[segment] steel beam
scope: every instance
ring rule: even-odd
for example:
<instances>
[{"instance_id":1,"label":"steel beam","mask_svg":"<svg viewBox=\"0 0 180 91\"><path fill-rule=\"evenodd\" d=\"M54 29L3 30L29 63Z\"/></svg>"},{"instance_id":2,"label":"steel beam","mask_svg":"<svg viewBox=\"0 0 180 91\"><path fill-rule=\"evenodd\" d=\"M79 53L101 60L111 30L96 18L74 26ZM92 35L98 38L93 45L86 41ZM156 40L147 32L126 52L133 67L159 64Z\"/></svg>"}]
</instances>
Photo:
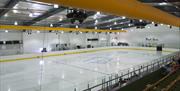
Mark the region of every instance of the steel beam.
<instances>
[{"instance_id":1,"label":"steel beam","mask_svg":"<svg viewBox=\"0 0 180 91\"><path fill-rule=\"evenodd\" d=\"M9 0L9 2L3 7L8 9L4 9L0 10L0 17L1 17L9 11L9 9L13 8L20 0Z\"/></svg>"},{"instance_id":2,"label":"steel beam","mask_svg":"<svg viewBox=\"0 0 180 91\"><path fill-rule=\"evenodd\" d=\"M177 17L160 10L155 8L154 7L143 3L137 0L37 0L40 1L48 3L54 3L66 6L74 7L79 8L90 10L99 11L109 13L114 15L125 16L132 18L138 19L142 19L150 21L153 21L157 23L162 23L180 27L180 18Z\"/></svg>"},{"instance_id":3,"label":"steel beam","mask_svg":"<svg viewBox=\"0 0 180 91\"><path fill-rule=\"evenodd\" d=\"M89 29L74 28L69 28L55 27L47 27L33 26L22 26L8 25L0 25L0 29L2 29L6 30L4 29L9 30L33 30L31 31L35 30L34 31L40 30L38 31L51 31L49 30L56 31L60 31L71 32L69 31L76 32L128 32L125 30L103 30Z\"/></svg>"},{"instance_id":4,"label":"steel beam","mask_svg":"<svg viewBox=\"0 0 180 91\"><path fill-rule=\"evenodd\" d=\"M63 7L58 7L60 8L55 8L51 9L42 15L39 16L30 21L26 22L23 23L23 25L29 26L35 24L35 23L47 18L53 15L63 11L64 10L66 9Z\"/></svg>"}]
</instances>

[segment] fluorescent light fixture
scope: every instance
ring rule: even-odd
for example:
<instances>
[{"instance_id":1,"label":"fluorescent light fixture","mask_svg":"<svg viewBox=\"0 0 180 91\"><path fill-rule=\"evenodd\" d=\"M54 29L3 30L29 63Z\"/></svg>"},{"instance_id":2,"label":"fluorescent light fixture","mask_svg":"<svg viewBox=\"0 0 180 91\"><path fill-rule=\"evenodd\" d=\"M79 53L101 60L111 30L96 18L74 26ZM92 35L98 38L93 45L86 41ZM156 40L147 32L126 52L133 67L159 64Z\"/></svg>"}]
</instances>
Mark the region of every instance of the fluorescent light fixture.
<instances>
[{"instance_id":1,"label":"fluorescent light fixture","mask_svg":"<svg viewBox=\"0 0 180 91\"><path fill-rule=\"evenodd\" d=\"M58 4L54 4L54 8L59 8L59 5Z\"/></svg>"},{"instance_id":2,"label":"fluorescent light fixture","mask_svg":"<svg viewBox=\"0 0 180 91\"><path fill-rule=\"evenodd\" d=\"M5 33L8 33L8 30L5 30Z\"/></svg>"},{"instance_id":3,"label":"fluorescent light fixture","mask_svg":"<svg viewBox=\"0 0 180 91\"><path fill-rule=\"evenodd\" d=\"M37 31L37 33L40 33L40 31Z\"/></svg>"},{"instance_id":4,"label":"fluorescent light fixture","mask_svg":"<svg viewBox=\"0 0 180 91\"><path fill-rule=\"evenodd\" d=\"M128 26L131 26L131 24L128 24Z\"/></svg>"},{"instance_id":5,"label":"fluorescent light fixture","mask_svg":"<svg viewBox=\"0 0 180 91\"><path fill-rule=\"evenodd\" d=\"M117 25L117 22L114 22L114 25Z\"/></svg>"},{"instance_id":6,"label":"fluorescent light fixture","mask_svg":"<svg viewBox=\"0 0 180 91\"><path fill-rule=\"evenodd\" d=\"M95 20L95 23L98 23L98 20Z\"/></svg>"},{"instance_id":7,"label":"fluorescent light fixture","mask_svg":"<svg viewBox=\"0 0 180 91\"><path fill-rule=\"evenodd\" d=\"M60 17L59 21L62 21L63 19L64 18Z\"/></svg>"},{"instance_id":8,"label":"fluorescent light fixture","mask_svg":"<svg viewBox=\"0 0 180 91\"><path fill-rule=\"evenodd\" d=\"M97 29L97 27L94 28Z\"/></svg>"},{"instance_id":9,"label":"fluorescent light fixture","mask_svg":"<svg viewBox=\"0 0 180 91\"><path fill-rule=\"evenodd\" d=\"M4 17L8 17L8 14L5 14Z\"/></svg>"},{"instance_id":10,"label":"fluorescent light fixture","mask_svg":"<svg viewBox=\"0 0 180 91\"><path fill-rule=\"evenodd\" d=\"M78 28L78 25L76 25L76 28Z\"/></svg>"},{"instance_id":11,"label":"fluorescent light fixture","mask_svg":"<svg viewBox=\"0 0 180 91\"><path fill-rule=\"evenodd\" d=\"M34 16L38 16L42 14L40 13L33 13Z\"/></svg>"},{"instance_id":12,"label":"fluorescent light fixture","mask_svg":"<svg viewBox=\"0 0 180 91\"><path fill-rule=\"evenodd\" d=\"M101 13L99 11L95 14L100 15Z\"/></svg>"},{"instance_id":13,"label":"fluorescent light fixture","mask_svg":"<svg viewBox=\"0 0 180 91\"><path fill-rule=\"evenodd\" d=\"M122 16L122 19L126 19L126 17L124 16Z\"/></svg>"},{"instance_id":14,"label":"fluorescent light fixture","mask_svg":"<svg viewBox=\"0 0 180 91\"><path fill-rule=\"evenodd\" d=\"M64 32L65 31L61 31L62 35Z\"/></svg>"},{"instance_id":15,"label":"fluorescent light fixture","mask_svg":"<svg viewBox=\"0 0 180 91\"><path fill-rule=\"evenodd\" d=\"M155 24L153 21L152 24Z\"/></svg>"},{"instance_id":16,"label":"fluorescent light fixture","mask_svg":"<svg viewBox=\"0 0 180 91\"><path fill-rule=\"evenodd\" d=\"M18 25L18 22L16 21L15 20L14 25Z\"/></svg>"},{"instance_id":17,"label":"fluorescent light fixture","mask_svg":"<svg viewBox=\"0 0 180 91\"><path fill-rule=\"evenodd\" d=\"M167 5L167 3L165 2L161 2L163 3L159 3L159 5Z\"/></svg>"},{"instance_id":18,"label":"fluorescent light fixture","mask_svg":"<svg viewBox=\"0 0 180 91\"><path fill-rule=\"evenodd\" d=\"M97 17L98 16L94 15L93 19L97 19Z\"/></svg>"},{"instance_id":19,"label":"fluorescent light fixture","mask_svg":"<svg viewBox=\"0 0 180 91\"><path fill-rule=\"evenodd\" d=\"M33 17L33 14L31 13L30 12L29 17Z\"/></svg>"},{"instance_id":20,"label":"fluorescent light fixture","mask_svg":"<svg viewBox=\"0 0 180 91\"><path fill-rule=\"evenodd\" d=\"M53 24L50 24L50 27L53 27Z\"/></svg>"},{"instance_id":21,"label":"fluorescent light fixture","mask_svg":"<svg viewBox=\"0 0 180 91\"><path fill-rule=\"evenodd\" d=\"M139 22L142 22L144 20L140 19Z\"/></svg>"},{"instance_id":22,"label":"fluorescent light fixture","mask_svg":"<svg viewBox=\"0 0 180 91\"><path fill-rule=\"evenodd\" d=\"M13 13L18 13L18 11L17 10L13 10Z\"/></svg>"}]
</instances>

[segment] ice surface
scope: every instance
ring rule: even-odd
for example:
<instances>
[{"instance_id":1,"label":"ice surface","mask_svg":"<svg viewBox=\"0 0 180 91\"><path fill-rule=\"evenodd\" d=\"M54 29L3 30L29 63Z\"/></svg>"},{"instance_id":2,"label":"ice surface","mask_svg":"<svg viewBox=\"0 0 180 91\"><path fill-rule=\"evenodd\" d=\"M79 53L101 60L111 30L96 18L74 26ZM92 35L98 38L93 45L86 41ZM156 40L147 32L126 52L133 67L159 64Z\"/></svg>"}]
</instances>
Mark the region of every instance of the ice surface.
<instances>
[{"instance_id":1,"label":"ice surface","mask_svg":"<svg viewBox=\"0 0 180 91\"><path fill-rule=\"evenodd\" d=\"M10 62L0 63L0 91L74 91L74 88L78 88L75 90L80 91L87 88L87 84L90 83L90 85L94 85L96 83L100 82L103 76L107 76L114 73L118 73L120 71L118 70L123 70L144 63L148 62L152 60L168 54L170 53L168 52L164 52L160 54L155 51L123 50L108 50L104 51L101 51L90 53L77 54L61 56L49 57L42 59L35 59L26 61L22 61Z\"/></svg>"}]
</instances>

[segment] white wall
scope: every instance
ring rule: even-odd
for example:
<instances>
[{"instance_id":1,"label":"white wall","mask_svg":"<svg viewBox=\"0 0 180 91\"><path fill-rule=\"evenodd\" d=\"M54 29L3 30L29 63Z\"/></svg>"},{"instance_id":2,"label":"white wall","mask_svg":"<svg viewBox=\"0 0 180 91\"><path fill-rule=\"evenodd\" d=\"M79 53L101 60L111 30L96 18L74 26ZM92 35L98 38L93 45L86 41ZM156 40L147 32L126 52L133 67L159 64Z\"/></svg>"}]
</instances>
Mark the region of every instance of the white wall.
<instances>
[{"instance_id":1,"label":"white wall","mask_svg":"<svg viewBox=\"0 0 180 91\"><path fill-rule=\"evenodd\" d=\"M0 56L3 55L9 55L18 54L22 52L22 45L0 45ZM13 32L5 33L5 31L3 30L1 31L0 29L0 41L7 41L18 40L22 40L22 33L18 32Z\"/></svg>"},{"instance_id":2,"label":"white wall","mask_svg":"<svg viewBox=\"0 0 180 91\"><path fill-rule=\"evenodd\" d=\"M153 25L148 25L146 28L143 29L130 28L126 30L130 31L125 33L123 32L118 35L119 34L113 34L107 35L104 33L99 34L87 33L82 33L84 34L78 33L80 34L72 33L62 33L64 34L58 33L59 34L53 33L38 33L34 32L30 35L27 34L29 33L11 33L12 32L6 33L1 31L0 34L0 41L7 40L22 40L22 34L23 34L23 44L24 42L23 48L25 53L40 52L40 48L41 50L44 46L45 47L49 50L51 50L52 45L55 44L65 44L63 43L71 44L70 47L72 48L77 45L80 45L84 47L89 44L93 45L95 47L109 46L114 40L112 39L116 38L117 40L115 41L120 42L126 42L130 44L132 46L136 46L140 43L144 43L148 42L144 39L154 37L152 38L156 38L159 40L156 42L165 44L165 47L168 48L180 48L180 35L179 28L175 27L174 27L171 29L165 25L163 26L154 27ZM87 39L89 38L97 38L101 41L95 42L88 42ZM149 26L151 27L149 28L147 28ZM43 45L43 41L44 39L44 43ZM0 50L1 52L3 51L1 50Z\"/></svg>"},{"instance_id":3,"label":"white wall","mask_svg":"<svg viewBox=\"0 0 180 91\"><path fill-rule=\"evenodd\" d=\"M83 47L85 47L89 44L93 45L95 47L103 46L104 44L104 47L107 43L107 39L105 34L104 33L100 34L84 33L80 34L82 33L75 34L77 33L62 33L64 34L60 33L56 34L57 33L33 33L30 35L27 34L29 33L23 33L24 48L24 52L27 53L36 52L40 52L43 47L47 48L49 52L49 49L50 51L53 44L60 44L58 43L62 44L66 43L67 44L71 44L67 46L71 47L69 48L74 48L75 46L80 45ZM98 42L87 42L88 37L89 38L100 38L100 39L104 38L106 40L102 40ZM44 43L43 41L44 39Z\"/></svg>"},{"instance_id":4,"label":"white wall","mask_svg":"<svg viewBox=\"0 0 180 91\"><path fill-rule=\"evenodd\" d=\"M156 38L158 39L157 43L161 43L165 44L165 47L170 48L180 48L180 31L178 27L174 27L171 29L166 25L161 26L160 24L158 27L156 27L153 25L149 25L147 26L145 27L147 28L141 29L137 29L134 27L135 28L126 29L130 31L131 32L123 33L118 34L120 35L115 35L119 39L118 41L126 42L130 44L131 45L135 45L135 46L139 44L137 43L143 43L148 42L144 39L149 38ZM110 37L114 37L114 35L110 35L112 36ZM151 28L148 28L146 27L150 27Z\"/></svg>"},{"instance_id":5,"label":"white wall","mask_svg":"<svg viewBox=\"0 0 180 91\"><path fill-rule=\"evenodd\" d=\"M9 33L6 33L2 31L2 32L0 32L0 41L8 41L8 40L21 40L23 38L21 37L22 36L22 33L19 32L9 32ZM1 31L1 30L0 30Z\"/></svg>"}]
</instances>

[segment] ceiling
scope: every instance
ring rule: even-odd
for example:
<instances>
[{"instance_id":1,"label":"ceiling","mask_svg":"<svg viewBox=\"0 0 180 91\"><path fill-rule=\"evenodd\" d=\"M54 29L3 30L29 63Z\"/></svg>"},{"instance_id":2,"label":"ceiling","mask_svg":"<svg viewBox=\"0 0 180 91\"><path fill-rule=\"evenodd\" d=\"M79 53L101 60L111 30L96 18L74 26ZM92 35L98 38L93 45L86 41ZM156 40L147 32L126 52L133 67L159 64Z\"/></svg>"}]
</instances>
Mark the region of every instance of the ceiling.
<instances>
[{"instance_id":1,"label":"ceiling","mask_svg":"<svg viewBox=\"0 0 180 91\"><path fill-rule=\"evenodd\" d=\"M134 25L131 21L130 23L131 20L124 16L116 16L105 14L100 12L88 11L84 11L88 14L88 18L81 24L72 24L69 19L66 18L66 15L70 8L46 3L43 3L31 0L0 0L0 24L14 25L24 25L31 26L29 25L40 26L67 27L74 28L78 26L80 28L84 28L95 29L93 28L102 29L111 29L115 30L127 28L132 27L134 27ZM162 10L175 16L180 17L180 1L178 0L138 0L146 4L148 4L154 6L154 7Z\"/></svg>"}]
</instances>

